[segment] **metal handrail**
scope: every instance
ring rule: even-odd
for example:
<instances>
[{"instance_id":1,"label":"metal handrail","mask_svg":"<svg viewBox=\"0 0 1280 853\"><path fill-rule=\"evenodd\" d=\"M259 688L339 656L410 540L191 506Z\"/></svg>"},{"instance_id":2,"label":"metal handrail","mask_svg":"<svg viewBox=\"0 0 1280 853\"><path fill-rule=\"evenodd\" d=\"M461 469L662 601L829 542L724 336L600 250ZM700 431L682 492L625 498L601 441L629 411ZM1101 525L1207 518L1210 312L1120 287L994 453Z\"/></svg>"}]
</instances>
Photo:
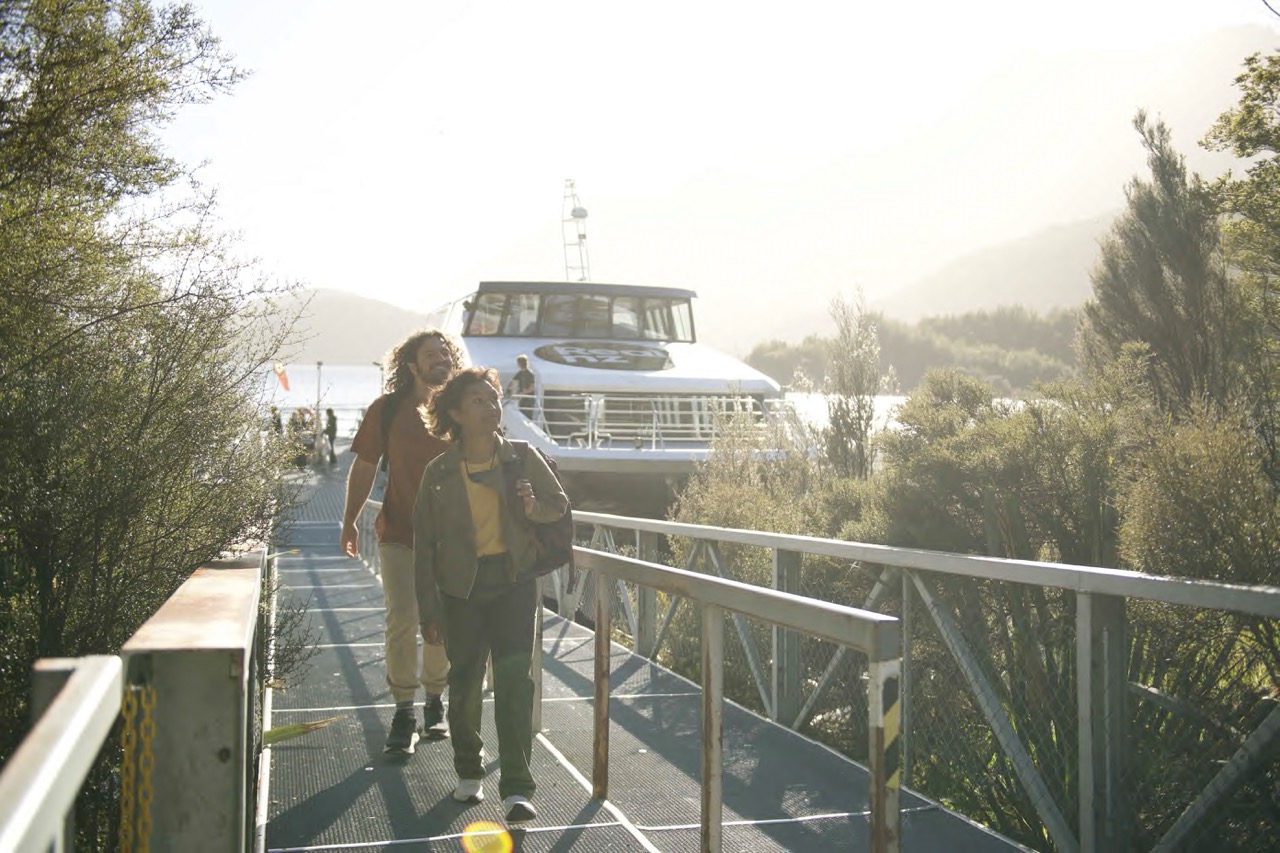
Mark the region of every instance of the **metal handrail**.
<instances>
[{"instance_id":1,"label":"metal handrail","mask_svg":"<svg viewBox=\"0 0 1280 853\"><path fill-rule=\"evenodd\" d=\"M37 689L53 695L35 698L32 710L37 722L4 766L0 779L0 851L67 849L74 834L69 825L76 797L96 761L98 752L119 715L123 683L123 667L120 657L108 655L68 659L46 659L37 663L37 683L46 682ZM48 679L65 680L60 689L48 690ZM40 707L40 698L48 698L47 707Z\"/></svg>"},{"instance_id":2,"label":"metal handrail","mask_svg":"<svg viewBox=\"0 0 1280 853\"><path fill-rule=\"evenodd\" d=\"M1213 581L1153 575L1126 570L961 554L821 538L575 511L575 522L746 545L936 573L1059 588L1081 593L1119 596L1165 603L1223 610L1280 619L1280 587L1248 586Z\"/></svg>"},{"instance_id":3,"label":"metal handrail","mask_svg":"<svg viewBox=\"0 0 1280 853\"><path fill-rule=\"evenodd\" d=\"M879 853L899 850L898 768L892 757L898 754L898 686L901 669L901 636L898 618L582 547L575 547L576 567L684 598L702 606L701 850L720 851L722 840L722 794L724 614L736 613L857 649L868 656L869 680L868 700L870 775L870 849ZM596 582L593 773L593 797L606 800L608 794L609 689L610 657L609 629L615 584Z\"/></svg>"},{"instance_id":4,"label":"metal handrail","mask_svg":"<svg viewBox=\"0 0 1280 853\"><path fill-rule=\"evenodd\" d=\"M709 572L724 575L727 565L718 547L722 542L772 549L775 589L800 590L801 555L812 554L883 568L863 607L875 607L889 589L889 569L900 569L904 600L918 595L973 695L974 700L1056 847L1064 851L1104 849L1115 842L1122 819L1112 793L1123 771L1121 719L1126 695L1135 687L1126 680L1126 601L1130 599L1198 609L1227 611L1268 619L1280 619L1280 588L1151 575L1127 570L958 554L577 511L574 521L595 526L592 541L616 549L614 530L635 532L637 552L653 554L658 536L686 537L694 541L689 566L701 554ZM1042 773L1001 704L1000 697L953 617L942 593L927 580L930 573L1063 590L1075 594L1078 829L1067 820L1071 803L1057 803ZM1212 813L1223 794L1259 767L1266 745L1280 736L1280 710L1277 706L1256 727L1166 833L1157 849L1170 849L1185 842L1199 822ZM766 685L766 667L748 651L748 661L768 714L780 723L797 729L810 717L843 653L838 651L802 707L794 647L784 631L773 632L773 690ZM653 603L636 602L641 615L627 611L637 653L652 657L669 620L656 628ZM910 784L910 709L911 621L903 608L903 784ZM557 602L563 614L577 612L581 590Z\"/></svg>"},{"instance_id":5,"label":"metal handrail","mask_svg":"<svg viewBox=\"0 0 1280 853\"><path fill-rule=\"evenodd\" d=\"M230 849L244 849L252 827L247 766L258 678L254 666L262 573L268 561L266 548L199 567L125 644L120 655L41 659L34 666L32 709L35 724L0 773L0 850L70 849L74 840L73 803L121 711L122 699L132 683L144 683L157 691L152 801L153 835L177 844L183 836Z\"/></svg>"}]
</instances>

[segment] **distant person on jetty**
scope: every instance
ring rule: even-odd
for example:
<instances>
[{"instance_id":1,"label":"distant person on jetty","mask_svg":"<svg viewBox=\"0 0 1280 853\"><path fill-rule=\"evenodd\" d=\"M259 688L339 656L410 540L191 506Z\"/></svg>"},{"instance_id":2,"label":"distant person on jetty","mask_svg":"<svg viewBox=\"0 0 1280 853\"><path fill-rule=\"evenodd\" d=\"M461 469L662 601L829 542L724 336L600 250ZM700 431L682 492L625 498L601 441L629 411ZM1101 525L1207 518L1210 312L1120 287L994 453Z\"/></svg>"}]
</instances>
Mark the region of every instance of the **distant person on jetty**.
<instances>
[{"instance_id":1,"label":"distant person on jetty","mask_svg":"<svg viewBox=\"0 0 1280 853\"><path fill-rule=\"evenodd\" d=\"M499 790L508 824L532 820L537 814L530 800L536 788L530 767L533 737L532 718L535 685L531 674L537 606L537 580L529 571L535 560L535 537L527 521L550 524L564 515L569 503L556 478L538 452L525 453L522 470L512 473L512 494L504 465L517 463L521 456L500 434L502 395L498 371L492 368L472 367L458 372L429 402L427 416L432 432L450 436L452 444L425 468L414 509L415 555L419 609L430 634L442 626L451 664L449 718L458 783L452 797L461 802L479 802L484 798L481 725L482 687L488 657L493 661L494 705L500 769Z\"/></svg>"},{"instance_id":2,"label":"distant person on jetty","mask_svg":"<svg viewBox=\"0 0 1280 853\"><path fill-rule=\"evenodd\" d=\"M460 364L460 347L444 333L434 329L416 332L393 349L385 359L386 391L369 406L350 447L356 456L349 473L340 541L341 551L351 557L360 556L356 520L372 489L380 458L387 461L387 478L382 507L375 522L385 599L385 659L387 683L396 705L384 751L412 754L419 735L413 704L419 682L425 690L424 731L432 740L448 736L441 696L446 686L449 664L441 635L425 631L420 671L416 640L420 622L415 588L413 510L419 483L426 465L449 445L446 440L428 432L419 410Z\"/></svg>"},{"instance_id":3,"label":"distant person on jetty","mask_svg":"<svg viewBox=\"0 0 1280 853\"><path fill-rule=\"evenodd\" d=\"M270 406L270 426L273 433L279 435L283 435L283 424L281 415L279 409L275 406Z\"/></svg>"},{"instance_id":4,"label":"distant person on jetty","mask_svg":"<svg viewBox=\"0 0 1280 853\"><path fill-rule=\"evenodd\" d=\"M508 384L507 395L515 400L521 412L528 418L532 418L533 414L536 388L536 378L528 366L528 359L526 355L522 354L516 356L516 361L518 370Z\"/></svg>"},{"instance_id":5,"label":"distant person on jetty","mask_svg":"<svg viewBox=\"0 0 1280 853\"><path fill-rule=\"evenodd\" d=\"M336 416L332 408L326 408L325 413L326 421L324 431L327 439L329 458L329 464L336 464L337 460L335 449L338 426Z\"/></svg>"}]
</instances>

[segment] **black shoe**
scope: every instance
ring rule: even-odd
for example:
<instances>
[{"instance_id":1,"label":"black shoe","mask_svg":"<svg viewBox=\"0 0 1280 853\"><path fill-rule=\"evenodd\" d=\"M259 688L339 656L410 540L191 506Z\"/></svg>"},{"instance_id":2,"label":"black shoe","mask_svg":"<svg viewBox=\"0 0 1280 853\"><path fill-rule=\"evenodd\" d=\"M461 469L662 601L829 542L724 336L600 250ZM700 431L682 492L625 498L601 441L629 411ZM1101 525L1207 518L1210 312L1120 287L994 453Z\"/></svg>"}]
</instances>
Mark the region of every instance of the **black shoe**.
<instances>
[{"instance_id":1,"label":"black shoe","mask_svg":"<svg viewBox=\"0 0 1280 853\"><path fill-rule=\"evenodd\" d=\"M448 737L449 729L441 696L428 694L427 698L424 704L424 735L429 740L440 740Z\"/></svg>"},{"instance_id":2,"label":"black shoe","mask_svg":"<svg viewBox=\"0 0 1280 853\"><path fill-rule=\"evenodd\" d=\"M395 753L412 754L416 743L419 738L415 714L412 708L402 708L396 710L392 720L391 727L384 749L385 753Z\"/></svg>"}]
</instances>

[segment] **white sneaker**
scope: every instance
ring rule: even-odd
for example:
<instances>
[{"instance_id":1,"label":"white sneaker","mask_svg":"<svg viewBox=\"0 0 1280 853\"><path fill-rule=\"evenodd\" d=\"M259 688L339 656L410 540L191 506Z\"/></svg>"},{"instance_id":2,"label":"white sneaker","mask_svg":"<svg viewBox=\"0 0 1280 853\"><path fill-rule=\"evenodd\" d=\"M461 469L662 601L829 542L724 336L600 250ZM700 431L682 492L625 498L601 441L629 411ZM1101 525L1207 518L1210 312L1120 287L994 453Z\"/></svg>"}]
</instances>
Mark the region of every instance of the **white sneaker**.
<instances>
[{"instance_id":1,"label":"white sneaker","mask_svg":"<svg viewBox=\"0 0 1280 853\"><path fill-rule=\"evenodd\" d=\"M528 798L520 795L514 795L504 798L503 803L505 819L508 824L516 824L531 821L537 817L537 811Z\"/></svg>"},{"instance_id":2,"label":"white sneaker","mask_svg":"<svg viewBox=\"0 0 1280 853\"><path fill-rule=\"evenodd\" d=\"M474 779L460 779L452 795L455 800L460 802L479 803L483 801L484 796L482 780Z\"/></svg>"}]
</instances>

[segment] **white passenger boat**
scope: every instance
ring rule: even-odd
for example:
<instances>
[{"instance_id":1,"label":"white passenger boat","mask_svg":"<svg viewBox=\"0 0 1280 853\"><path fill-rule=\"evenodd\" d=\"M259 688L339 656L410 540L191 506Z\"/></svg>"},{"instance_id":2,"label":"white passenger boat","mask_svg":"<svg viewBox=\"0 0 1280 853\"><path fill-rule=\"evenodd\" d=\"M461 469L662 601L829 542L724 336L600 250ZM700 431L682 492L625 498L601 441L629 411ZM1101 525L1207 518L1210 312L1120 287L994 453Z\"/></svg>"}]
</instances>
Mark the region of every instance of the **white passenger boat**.
<instances>
[{"instance_id":1,"label":"white passenger boat","mask_svg":"<svg viewBox=\"0 0 1280 853\"><path fill-rule=\"evenodd\" d=\"M777 382L732 357L697 341L693 313L694 291L680 288L579 282L481 282L477 289L442 306L428 316L430 324L455 334L463 343L469 364L498 368L506 388L517 370L516 357L524 354L536 379L532 399L507 398L502 422L509 437L527 440L552 455L565 475L609 475L615 487L634 476L671 479L687 475L696 462L707 457L712 439L730 414L762 423L783 397Z\"/></svg>"}]
</instances>

